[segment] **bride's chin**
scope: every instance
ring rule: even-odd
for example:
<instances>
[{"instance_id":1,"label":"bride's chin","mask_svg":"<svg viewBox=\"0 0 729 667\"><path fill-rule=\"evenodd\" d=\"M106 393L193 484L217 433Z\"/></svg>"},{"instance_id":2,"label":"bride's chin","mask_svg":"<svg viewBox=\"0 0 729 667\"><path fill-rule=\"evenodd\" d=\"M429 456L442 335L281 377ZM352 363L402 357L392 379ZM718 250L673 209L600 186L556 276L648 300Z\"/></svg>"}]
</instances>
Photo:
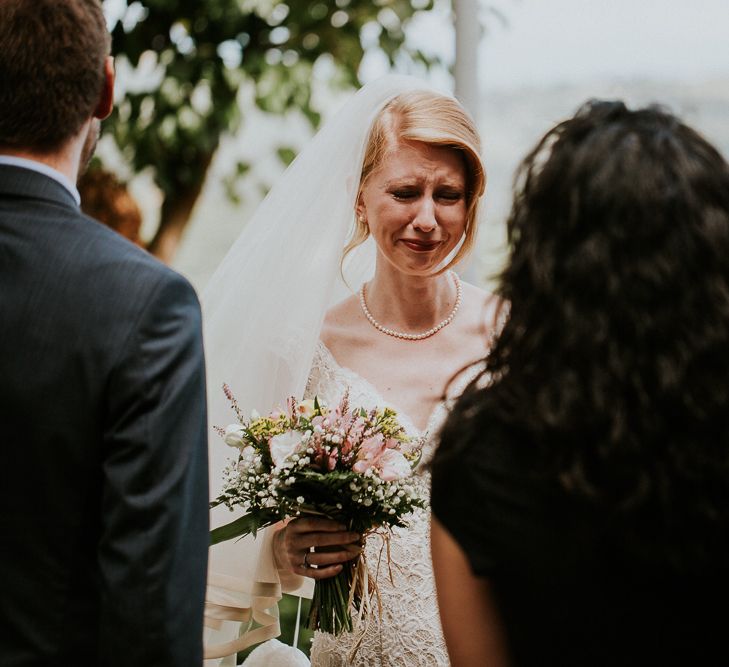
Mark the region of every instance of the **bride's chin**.
<instances>
[{"instance_id":1,"label":"bride's chin","mask_svg":"<svg viewBox=\"0 0 729 667\"><path fill-rule=\"evenodd\" d=\"M434 276L437 271L438 264L425 267L420 266L418 267L408 267L406 270L400 269L401 274L416 278L428 279Z\"/></svg>"},{"instance_id":2,"label":"bride's chin","mask_svg":"<svg viewBox=\"0 0 729 667\"><path fill-rule=\"evenodd\" d=\"M418 275L425 277L433 274L442 263L443 258L433 257L416 257L408 256L392 263L399 271L408 275Z\"/></svg>"},{"instance_id":3,"label":"bride's chin","mask_svg":"<svg viewBox=\"0 0 729 667\"><path fill-rule=\"evenodd\" d=\"M415 277L428 278L434 275L442 265L445 257L438 257L414 256L410 253L405 254L393 253L383 253L381 259L385 259L390 268L405 276Z\"/></svg>"}]
</instances>

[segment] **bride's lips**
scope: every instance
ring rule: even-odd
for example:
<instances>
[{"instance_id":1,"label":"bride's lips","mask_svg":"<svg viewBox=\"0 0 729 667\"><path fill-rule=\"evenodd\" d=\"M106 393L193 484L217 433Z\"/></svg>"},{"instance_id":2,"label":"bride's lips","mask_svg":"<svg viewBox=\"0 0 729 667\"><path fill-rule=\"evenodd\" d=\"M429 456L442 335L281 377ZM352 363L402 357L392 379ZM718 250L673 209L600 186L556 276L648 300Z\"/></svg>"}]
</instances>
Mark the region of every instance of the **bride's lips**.
<instances>
[{"instance_id":1,"label":"bride's lips","mask_svg":"<svg viewBox=\"0 0 729 667\"><path fill-rule=\"evenodd\" d=\"M401 239L401 241L405 246L414 251L419 252L428 252L433 250L439 246L440 242L438 241L423 241L411 239Z\"/></svg>"}]
</instances>

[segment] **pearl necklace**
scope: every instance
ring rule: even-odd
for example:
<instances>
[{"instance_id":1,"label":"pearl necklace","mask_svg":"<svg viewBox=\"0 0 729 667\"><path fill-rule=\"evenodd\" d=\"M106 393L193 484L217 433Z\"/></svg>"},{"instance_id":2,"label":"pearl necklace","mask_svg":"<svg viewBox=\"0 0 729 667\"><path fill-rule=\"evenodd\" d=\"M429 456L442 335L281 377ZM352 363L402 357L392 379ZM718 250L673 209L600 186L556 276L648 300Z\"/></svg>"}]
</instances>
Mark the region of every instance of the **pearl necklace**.
<instances>
[{"instance_id":1,"label":"pearl necklace","mask_svg":"<svg viewBox=\"0 0 729 667\"><path fill-rule=\"evenodd\" d=\"M417 341L431 337L446 326L451 323L459 308L461 303L462 293L462 285L458 275L451 271L449 273L453 278L456 288L456 298L454 306L449 315L441 322L424 333L416 334L411 334L392 330L381 325L372 315L367 306L365 298L365 284L363 283L359 291L359 299L361 308L366 318L376 329L385 334L399 339Z\"/></svg>"}]
</instances>

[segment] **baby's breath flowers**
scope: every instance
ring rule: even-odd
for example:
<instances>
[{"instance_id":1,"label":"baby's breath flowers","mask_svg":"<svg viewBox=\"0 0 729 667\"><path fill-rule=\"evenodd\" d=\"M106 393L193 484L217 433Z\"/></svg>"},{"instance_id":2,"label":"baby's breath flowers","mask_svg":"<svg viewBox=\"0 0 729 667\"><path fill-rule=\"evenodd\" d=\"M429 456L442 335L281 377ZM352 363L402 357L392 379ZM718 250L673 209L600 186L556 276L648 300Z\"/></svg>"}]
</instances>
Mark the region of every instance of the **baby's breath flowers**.
<instances>
[{"instance_id":1,"label":"baby's breath flowers","mask_svg":"<svg viewBox=\"0 0 729 667\"><path fill-rule=\"evenodd\" d=\"M331 409L316 399L301 401L290 398L285 411L278 410L266 416L255 413L248 419L244 418L229 388L224 388L239 422L218 430L226 444L238 450L238 455L225 470L223 490L210 506L242 507L245 515L211 532L211 543L215 543L250 534L286 518L310 514L327 517L345 524L351 530L365 535L372 531L406 525L407 515L425 504L409 477L419 459L421 442L409 438L398 421L396 412L389 408L351 408L347 393L336 408ZM347 564L338 576L316 581L309 626L333 634L352 630L351 607L360 612L368 591L362 589L361 565L355 561Z\"/></svg>"}]
</instances>

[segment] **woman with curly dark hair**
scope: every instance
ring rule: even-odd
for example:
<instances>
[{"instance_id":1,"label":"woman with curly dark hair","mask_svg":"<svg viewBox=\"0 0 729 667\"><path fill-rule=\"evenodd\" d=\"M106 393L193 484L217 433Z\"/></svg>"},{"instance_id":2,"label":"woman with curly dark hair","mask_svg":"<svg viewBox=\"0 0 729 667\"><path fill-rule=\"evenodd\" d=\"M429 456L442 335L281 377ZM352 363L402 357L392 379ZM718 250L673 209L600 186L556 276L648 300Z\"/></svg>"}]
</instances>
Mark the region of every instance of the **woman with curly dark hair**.
<instances>
[{"instance_id":1,"label":"woman with curly dark hair","mask_svg":"<svg viewBox=\"0 0 729 667\"><path fill-rule=\"evenodd\" d=\"M697 133L658 107L632 111L619 102L591 102L546 134L520 167L509 224L510 258L500 280L500 293L511 308L503 330L484 364L484 372L459 399L442 432L441 445L433 465L433 556L443 625L453 665L549 665L591 667L602 665L729 665L728 627L729 573L729 167L719 153Z\"/></svg>"}]
</instances>

